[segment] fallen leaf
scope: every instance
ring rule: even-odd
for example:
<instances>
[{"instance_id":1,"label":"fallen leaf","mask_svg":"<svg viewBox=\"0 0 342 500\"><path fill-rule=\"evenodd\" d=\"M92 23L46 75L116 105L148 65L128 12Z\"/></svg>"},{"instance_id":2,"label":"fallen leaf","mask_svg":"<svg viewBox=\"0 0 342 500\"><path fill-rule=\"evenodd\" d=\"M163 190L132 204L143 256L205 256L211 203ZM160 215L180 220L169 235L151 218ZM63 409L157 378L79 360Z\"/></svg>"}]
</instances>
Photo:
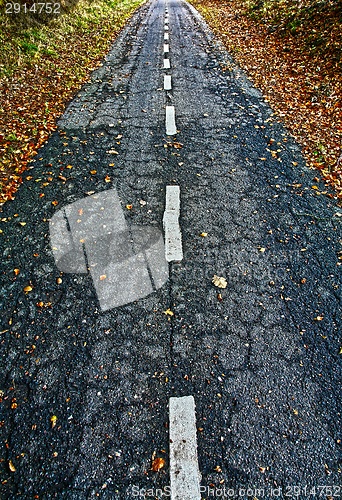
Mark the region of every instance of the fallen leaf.
<instances>
[{"instance_id":1,"label":"fallen leaf","mask_svg":"<svg viewBox=\"0 0 342 500\"><path fill-rule=\"evenodd\" d=\"M29 285L29 286L24 287L24 290L25 292L29 292L33 290L33 287Z\"/></svg>"},{"instance_id":2,"label":"fallen leaf","mask_svg":"<svg viewBox=\"0 0 342 500\"><path fill-rule=\"evenodd\" d=\"M16 470L16 468L11 460L9 460L9 463L8 463L10 471L13 472L17 471Z\"/></svg>"},{"instance_id":3,"label":"fallen leaf","mask_svg":"<svg viewBox=\"0 0 342 500\"><path fill-rule=\"evenodd\" d=\"M131 204L127 204L126 207L127 210L131 210L133 207L133 205Z\"/></svg>"},{"instance_id":4,"label":"fallen leaf","mask_svg":"<svg viewBox=\"0 0 342 500\"><path fill-rule=\"evenodd\" d=\"M105 275L101 275L99 279L102 281L106 279L108 277Z\"/></svg>"},{"instance_id":5,"label":"fallen leaf","mask_svg":"<svg viewBox=\"0 0 342 500\"><path fill-rule=\"evenodd\" d=\"M165 460L162 458L155 458L152 463L152 469L155 473L156 472L163 468L165 464Z\"/></svg>"},{"instance_id":6,"label":"fallen leaf","mask_svg":"<svg viewBox=\"0 0 342 500\"><path fill-rule=\"evenodd\" d=\"M98 172L96 170L92 170L89 172L93 175L94 175Z\"/></svg>"},{"instance_id":7,"label":"fallen leaf","mask_svg":"<svg viewBox=\"0 0 342 500\"><path fill-rule=\"evenodd\" d=\"M200 232L200 236L203 237L207 237L208 234L206 232L202 232L201 234Z\"/></svg>"},{"instance_id":8,"label":"fallen leaf","mask_svg":"<svg viewBox=\"0 0 342 500\"><path fill-rule=\"evenodd\" d=\"M20 269L16 268L14 269L14 273L16 276L20 273Z\"/></svg>"},{"instance_id":9,"label":"fallen leaf","mask_svg":"<svg viewBox=\"0 0 342 500\"><path fill-rule=\"evenodd\" d=\"M325 318L322 316L317 316L317 317L313 319L316 321L321 321Z\"/></svg>"},{"instance_id":10,"label":"fallen leaf","mask_svg":"<svg viewBox=\"0 0 342 500\"><path fill-rule=\"evenodd\" d=\"M111 178L107 175L106 174L104 181L105 179L106 184L107 183L111 182Z\"/></svg>"},{"instance_id":11,"label":"fallen leaf","mask_svg":"<svg viewBox=\"0 0 342 500\"><path fill-rule=\"evenodd\" d=\"M61 284L62 282L62 278L58 277L56 280L57 285L58 284Z\"/></svg>"},{"instance_id":12,"label":"fallen leaf","mask_svg":"<svg viewBox=\"0 0 342 500\"><path fill-rule=\"evenodd\" d=\"M58 420L56 415L53 415L50 419L52 429L53 428L56 426L57 419Z\"/></svg>"},{"instance_id":13,"label":"fallen leaf","mask_svg":"<svg viewBox=\"0 0 342 500\"><path fill-rule=\"evenodd\" d=\"M55 200L51 202L53 206L57 206L59 202L56 200Z\"/></svg>"},{"instance_id":14,"label":"fallen leaf","mask_svg":"<svg viewBox=\"0 0 342 500\"><path fill-rule=\"evenodd\" d=\"M227 286L227 282L225 278L224 277L220 277L216 275L214 275L214 277L212 279L212 283L216 286L220 288L226 288Z\"/></svg>"},{"instance_id":15,"label":"fallen leaf","mask_svg":"<svg viewBox=\"0 0 342 500\"><path fill-rule=\"evenodd\" d=\"M266 249L265 247L258 247L259 252L263 253L267 250Z\"/></svg>"},{"instance_id":16,"label":"fallen leaf","mask_svg":"<svg viewBox=\"0 0 342 500\"><path fill-rule=\"evenodd\" d=\"M174 316L174 314L169 308L163 312L165 313L163 314L170 316Z\"/></svg>"}]
</instances>

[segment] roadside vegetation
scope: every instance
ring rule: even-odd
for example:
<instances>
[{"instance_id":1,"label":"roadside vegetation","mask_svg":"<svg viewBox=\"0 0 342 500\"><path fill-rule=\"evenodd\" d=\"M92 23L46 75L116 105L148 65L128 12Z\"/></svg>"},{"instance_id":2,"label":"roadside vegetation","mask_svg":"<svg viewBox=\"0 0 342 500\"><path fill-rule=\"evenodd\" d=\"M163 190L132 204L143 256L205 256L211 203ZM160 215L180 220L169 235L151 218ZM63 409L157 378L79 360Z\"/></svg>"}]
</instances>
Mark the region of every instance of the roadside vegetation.
<instances>
[{"instance_id":1,"label":"roadside vegetation","mask_svg":"<svg viewBox=\"0 0 342 500\"><path fill-rule=\"evenodd\" d=\"M0 194L0 204L12 198L22 180L22 175L29 161L37 152L38 147L47 140L52 131L56 129L56 120L64 110L66 104L98 65L129 16L145 0L52 0L51 7L38 8L38 3L33 7L34 0L21 0L10 8L5 0L0 0Z\"/></svg>"},{"instance_id":2,"label":"roadside vegetation","mask_svg":"<svg viewBox=\"0 0 342 500\"><path fill-rule=\"evenodd\" d=\"M342 203L342 4L339 0L191 0L192 4L199 10L210 26L221 39L235 60L247 73L256 86L260 88L275 112L301 145L308 165L319 170L327 184L333 187L337 197Z\"/></svg>"}]
</instances>

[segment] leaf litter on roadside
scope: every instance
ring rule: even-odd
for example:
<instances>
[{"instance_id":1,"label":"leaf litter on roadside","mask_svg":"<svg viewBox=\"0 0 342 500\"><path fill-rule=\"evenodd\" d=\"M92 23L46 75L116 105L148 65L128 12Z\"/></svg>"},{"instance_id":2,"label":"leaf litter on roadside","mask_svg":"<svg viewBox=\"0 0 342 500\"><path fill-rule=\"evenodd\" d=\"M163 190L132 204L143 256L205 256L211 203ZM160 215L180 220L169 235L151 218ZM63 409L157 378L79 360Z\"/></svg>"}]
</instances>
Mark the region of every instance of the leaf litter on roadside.
<instances>
[{"instance_id":1,"label":"leaf litter on roadside","mask_svg":"<svg viewBox=\"0 0 342 500\"><path fill-rule=\"evenodd\" d=\"M325 182L333 188L336 194L328 193L329 197L335 197L342 201L342 151L341 147L342 133L342 34L340 16L340 2L336 0L315 3L309 0L301 2L302 8L298 8L298 2L294 0L269 0L265 2L251 2L247 0L191 0L192 4L199 10L215 33L219 36L235 61L228 66L222 66L222 71L234 72L238 65L246 71L256 87L260 88L263 94L275 112L268 122L282 121L301 146L308 166L319 170ZM272 156L277 156L275 151Z\"/></svg>"}]
</instances>

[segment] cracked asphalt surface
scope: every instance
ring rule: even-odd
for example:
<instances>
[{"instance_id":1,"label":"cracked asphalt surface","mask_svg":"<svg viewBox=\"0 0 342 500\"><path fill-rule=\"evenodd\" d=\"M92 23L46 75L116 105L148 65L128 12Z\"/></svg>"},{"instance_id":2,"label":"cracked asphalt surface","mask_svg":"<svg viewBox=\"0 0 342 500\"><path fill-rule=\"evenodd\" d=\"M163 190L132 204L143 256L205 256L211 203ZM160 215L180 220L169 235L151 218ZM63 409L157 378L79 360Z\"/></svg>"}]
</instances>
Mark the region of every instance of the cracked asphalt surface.
<instances>
[{"instance_id":1,"label":"cracked asphalt surface","mask_svg":"<svg viewBox=\"0 0 342 500\"><path fill-rule=\"evenodd\" d=\"M234 63L195 10L183 0L168 0L171 69L163 70L163 58L165 1L153 0L141 6L123 30L100 67L68 107L51 139L41 148L13 202L1 207L1 289L2 307L0 388L1 392L0 499L135 499L134 486L151 491L152 498L163 498L155 491L169 485L168 452L168 398L191 395L195 396L199 466L202 476L202 486L233 491L229 498L273 498L272 489L280 488L278 498L333 498L341 496L341 270L341 210L332 199L316 194L315 172L306 168L299 148L259 93ZM49 238L49 220L57 210L90 194L116 187L128 224L162 228L166 185L180 185L183 261L169 263L169 281L150 296L102 313L90 275L60 273L55 264ZM177 136L165 136L165 105L175 105ZM151 468L152 454L166 460L166 466L156 473ZM216 289L211 281L214 274L227 278L227 289ZM172 90L163 90L164 73L172 75ZM163 314L169 308L174 316ZM51 417L58 417L53 427Z\"/></svg>"}]
</instances>

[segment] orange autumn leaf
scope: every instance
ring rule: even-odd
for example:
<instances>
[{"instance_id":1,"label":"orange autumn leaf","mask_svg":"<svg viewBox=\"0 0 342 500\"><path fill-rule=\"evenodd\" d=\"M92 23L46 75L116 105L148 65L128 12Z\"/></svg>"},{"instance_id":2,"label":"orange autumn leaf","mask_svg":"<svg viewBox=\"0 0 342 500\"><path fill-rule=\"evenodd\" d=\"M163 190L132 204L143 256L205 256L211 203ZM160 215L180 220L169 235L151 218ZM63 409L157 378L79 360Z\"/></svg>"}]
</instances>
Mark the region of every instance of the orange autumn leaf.
<instances>
[{"instance_id":1,"label":"orange autumn leaf","mask_svg":"<svg viewBox=\"0 0 342 500\"><path fill-rule=\"evenodd\" d=\"M161 469L165 466L165 460L162 458L155 458L152 463L152 470L155 472L159 471Z\"/></svg>"}]
</instances>

